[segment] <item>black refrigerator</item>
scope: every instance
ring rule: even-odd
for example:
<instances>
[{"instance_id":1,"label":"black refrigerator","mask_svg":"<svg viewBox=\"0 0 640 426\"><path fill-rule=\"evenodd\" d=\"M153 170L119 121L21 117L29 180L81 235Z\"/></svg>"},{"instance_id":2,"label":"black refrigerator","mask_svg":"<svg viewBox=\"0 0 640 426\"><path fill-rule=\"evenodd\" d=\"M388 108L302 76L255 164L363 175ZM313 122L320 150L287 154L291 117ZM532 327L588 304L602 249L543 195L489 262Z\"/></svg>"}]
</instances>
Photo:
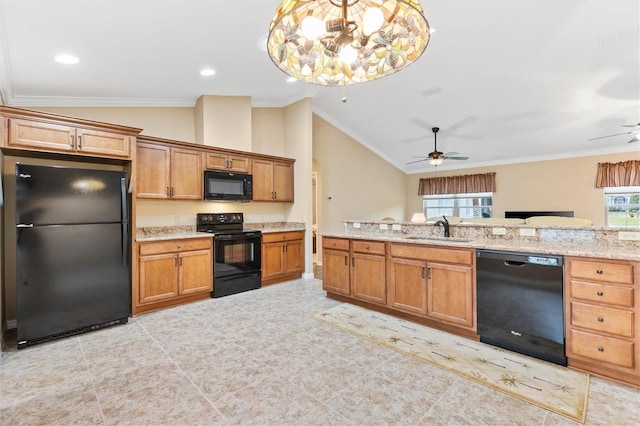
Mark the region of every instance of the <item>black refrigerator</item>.
<instances>
[{"instance_id":1,"label":"black refrigerator","mask_svg":"<svg viewBox=\"0 0 640 426\"><path fill-rule=\"evenodd\" d=\"M126 173L121 171L96 170L16 164L16 276L17 346L21 348L53 339L126 322L129 316L131 301L130 284L129 229L126 186Z\"/></svg>"}]
</instances>

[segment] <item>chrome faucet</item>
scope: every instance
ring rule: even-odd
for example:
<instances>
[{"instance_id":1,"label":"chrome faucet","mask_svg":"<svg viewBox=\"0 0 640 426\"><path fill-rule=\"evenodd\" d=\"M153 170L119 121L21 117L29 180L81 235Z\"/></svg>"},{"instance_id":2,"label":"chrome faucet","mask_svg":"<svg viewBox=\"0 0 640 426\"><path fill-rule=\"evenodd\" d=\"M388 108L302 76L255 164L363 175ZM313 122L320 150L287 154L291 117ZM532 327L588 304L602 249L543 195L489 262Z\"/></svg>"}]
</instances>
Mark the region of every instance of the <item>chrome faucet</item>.
<instances>
[{"instance_id":1,"label":"chrome faucet","mask_svg":"<svg viewBox=\"0 0 640 426\"><path fill-rule=\"evenodd\" d=\"M443 225L444 229L444 237L450 237L450 229L448 219L447 221L446 216L443 215L443 219L445 220L438 220L434 225L436 226Z\"/></svg>"}]
</instances>

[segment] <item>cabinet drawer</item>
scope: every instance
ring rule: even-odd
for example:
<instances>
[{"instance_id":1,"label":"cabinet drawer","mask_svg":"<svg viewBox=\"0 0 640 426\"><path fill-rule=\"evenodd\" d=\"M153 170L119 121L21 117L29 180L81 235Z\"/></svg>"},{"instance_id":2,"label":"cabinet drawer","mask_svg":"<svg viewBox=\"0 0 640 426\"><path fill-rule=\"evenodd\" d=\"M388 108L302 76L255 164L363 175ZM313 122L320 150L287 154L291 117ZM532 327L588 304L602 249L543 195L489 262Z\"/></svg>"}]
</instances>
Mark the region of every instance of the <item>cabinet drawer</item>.
<instances>
[{"instance_id":1,"label":"cabinet drawer","mask_svg":"<svg viewBox=\"0 0 640 426\"><path fill-rule=\"evenodd\" d=\"M633 325L634 315L632 311L598 306L574 302L571 302L571 325L590 329L595 331L599 331L618 335L622 337L633 337L634 333Z\"/></svg>"},{"instance_id":2,"label":"cabinet drawer","mask_svg":"<svg viewBox=\"0 0 640 426\"><path fill-rule=\"evenodd\" d=\"M570 285L570 297L584 300L621 306L626 307L633 307L634 301L634 287L629 287L617 286L602 284L582 282L571 280Z\"/></svg>"},{"instance_id":3,"label":"cabinet drawer","mask_svg":"<svg viewBox=\"0 0 640 426\"><path fill-rule=\"evenodd\" d=\"M472 250L464 249L458 249L442 248L419 245L401 244L391 244L391 257L397 257L449 263L472 265L473 260L473 254Z\"/></svg>"},{"instance_id":4,"label":"cabinet drawer","mask_svg":"<svg viewBox=\"0 0 640 426\"><path fill-rule=\"evenodd\" d=\"M262 242L267 243L287 241L304 239L304 231L294 231L292 232L286 232L264 233L262 235Z\"/></svg>"},{"instance_id":5,"label":"cabinet drawer","mask_svg":"<svg viewBox=\"0 0 640 426\"><path fill-rule=\"evenodd\" d=\"M371 241L352 240L352 247L354 252L363 253L367 253L383 255L385 254L385 242Z\"/></svg>"},{"instance_id":6,"label":"cabinet drawer","mask_svg":"<svg viewBox=\"0 0 640 426\"><path fill-rule=\"evenodd\" d=\"M575 330L570 330L570 351L576 355L611 364L618 366L629 368L634 368L634 342L623 340Z\"/></svg>"},{"instance_id":7,"label":"cabinet drawer","mask_svg":"<svg viewBox=\"0 0 640 426\"><path fill-rule=\"evenodd\" d=\"M571 260L570 265L569 274L571 278L580 278L590 280L609 282L623 284L633 284L633 265L626 263L616 263L603 261Z\"/></svg>"},{"instance_id":8,"label":"cabinet drawer","mask_svg":"<svg viewBox=\"0 0 640 426\"><path fill-rule=\"evenodd\" d=\"M173 252L180 252L196 250L209 249L212 247L212 238L195 238L197 239L175 240L171 240L159 242L145 243L141 243L139 249L139 255L148 255Z\"/></svg>"},{"instance_id":9,"label":"cabinet drawer","mask_svg":"<svg viewBox=\"0 0 640 426\"><path fill-rule=\"evenodd\" d=\"M327 237L322 239L323 243L323 248L328 249L349 250L349 239L331 238Z\"/></svg>"}]
</instances>

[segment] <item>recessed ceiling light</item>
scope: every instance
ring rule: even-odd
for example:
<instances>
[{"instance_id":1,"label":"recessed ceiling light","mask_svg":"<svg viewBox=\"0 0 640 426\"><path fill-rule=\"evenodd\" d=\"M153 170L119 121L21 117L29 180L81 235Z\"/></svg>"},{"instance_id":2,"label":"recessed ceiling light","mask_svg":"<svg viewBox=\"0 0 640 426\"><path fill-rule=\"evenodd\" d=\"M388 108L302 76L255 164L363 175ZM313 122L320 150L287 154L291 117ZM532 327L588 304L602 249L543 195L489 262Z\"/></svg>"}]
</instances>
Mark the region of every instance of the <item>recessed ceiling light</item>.
<instances>
[{"instance_id":1,"label":"recessed ceiling light","mask_svg":"<svg viewBox=\"0 0 640 426\"><path fill-rule=\"evenodd\" d=\"M202 70L201 69L200 74L203 76L211 76L215 75L215 70L208 68L206 68Z\"/></svg>"},{"instance_id":2,"label":"recessed ceiling light","mask_svg":"<svg viewBox=\"0 0 640 426\"><path fill-rule=\"evenodd\" d=\"M298 81L299 80L294 77L288 77L286 81L289 83L293 83Z\"/></svg>"},{"instance_id":3,"label":"recessed ceiling light","mask_svg":"<svg viewBox=\"0 0 640 426\"><path fill-rule=\"evenodd\" d=\"M72 55L66 54L62 54L55 57L54 60L59 63L64 64L76 64L80 61L79 60L78 58Z\"/></svg>"}]
</instances>

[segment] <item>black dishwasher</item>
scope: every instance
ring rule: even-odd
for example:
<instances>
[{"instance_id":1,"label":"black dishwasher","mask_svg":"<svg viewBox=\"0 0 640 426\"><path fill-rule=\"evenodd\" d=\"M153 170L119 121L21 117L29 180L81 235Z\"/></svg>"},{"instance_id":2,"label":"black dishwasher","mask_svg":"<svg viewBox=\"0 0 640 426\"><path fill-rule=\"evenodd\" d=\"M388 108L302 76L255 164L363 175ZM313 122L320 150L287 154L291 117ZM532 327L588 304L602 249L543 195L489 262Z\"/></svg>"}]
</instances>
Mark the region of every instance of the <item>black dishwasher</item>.
<instances>
[{"instance_id":1,"label":"black dishwasher","mask_svg":"<svg viewBox=\"0 0 640 426\"><path fill-rule=\"evenodd\" d=\"M564 324L563 279L563 256L501 251L477 250L477 315L478 333L482 342L562 365L566 366Z\"/></svg>"}]
</instances>

